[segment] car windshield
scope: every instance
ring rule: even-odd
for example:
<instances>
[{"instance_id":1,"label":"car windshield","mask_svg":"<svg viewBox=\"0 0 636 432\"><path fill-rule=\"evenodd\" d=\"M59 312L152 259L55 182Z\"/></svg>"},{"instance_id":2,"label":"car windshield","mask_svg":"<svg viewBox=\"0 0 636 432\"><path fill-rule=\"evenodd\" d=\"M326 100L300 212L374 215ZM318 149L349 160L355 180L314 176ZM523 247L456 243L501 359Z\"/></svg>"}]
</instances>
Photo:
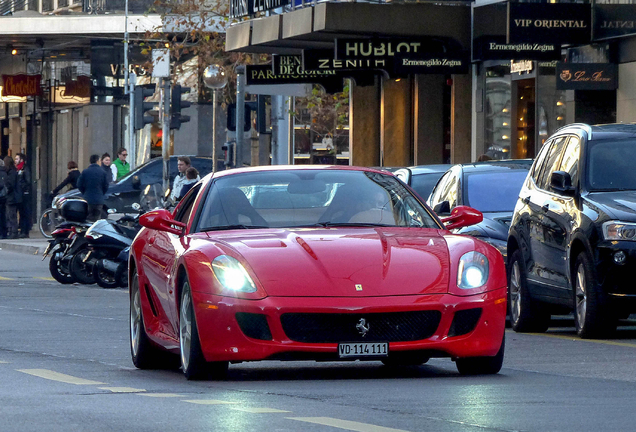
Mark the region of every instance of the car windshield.
<instances>
[{"instance_id":1,"label":"car windshield","mask_svg":"<svg viewBox=\"0 0 636 432\"><path fill-rule=\"evenodd\" d=\"M223 176L215 181L209 191L200 214L197 229L203 231L243 228L281 227L290 228L344 226L390 226L432 228L441 228L434 218L394 176L373 172L346 170L325 169L321 170L294 170L262 171Z\"/></svg>"},{"instance_id":2,"label":"car windshield","mask_svg":"<svg viewBox=\"0 0 636 432\"><path fill-rule=\"evenodd\" d=\"M479 172L469 173L465 176L466 186L465 185L466 196L465 200L466 204L482 212L512 212L516 204L520 191L528 173L527 169L511 169L507 170L494 172Z\"/></svg>"},{"instance_id":3,"label":"car windshield","mask_svg":"<svg viewBox=\"0 0 636 432\"><path fill-rule=\"evenodd\" d=\"M416 174L412 175L411 180L411 186L418 194L423 200L427 200L428 197L435 186L439 180L445 172L439 172L437 173L432 173Z\"/></svg>"},{"instance_id":4,"label":"car windshield","mask_svg":"<svg viewBox=\"0 0 636 432\"><path fill-rule=\"evenodd\" d=\"M588 156L588 181L590 190L636 190L636 171L633 166L633 161L636 160L636 141L632 140L621 140L619 141L608 141L590 142Z\"/></svg>"}]
</instances>

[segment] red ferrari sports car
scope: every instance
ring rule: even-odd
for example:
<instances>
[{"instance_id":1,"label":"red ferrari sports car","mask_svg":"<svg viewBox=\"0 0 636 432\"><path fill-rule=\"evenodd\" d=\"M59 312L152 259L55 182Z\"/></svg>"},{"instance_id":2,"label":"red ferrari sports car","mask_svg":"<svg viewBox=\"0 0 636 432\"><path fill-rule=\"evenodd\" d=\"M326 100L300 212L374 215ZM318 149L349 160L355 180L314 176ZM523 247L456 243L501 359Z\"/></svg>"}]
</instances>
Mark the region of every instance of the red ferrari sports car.
<instances>
[{"instance_id":1,"label":"red ferrari sports car","mask_svg":"<svg viewBox=\"0 0 636 432\"><path fill-rule=\"evenodd\" d=\"M143 228L132 244L129 263L131 360L139 368L152 368L179 357L186 378L224 377L230 362L265 360L379 360L387 365L422 364L432 357L451 357L461 374L491 374L499 371L503 363L507 284L502 255L488 244L474 238L453 234L447 229L479 223L482 214L468 207L458 207L443 222L403 183L390 173L355 167L276 167L236 169L209 175L195 185L172 212L160 208L140 217Z\"/></svg>"}]
</instances>

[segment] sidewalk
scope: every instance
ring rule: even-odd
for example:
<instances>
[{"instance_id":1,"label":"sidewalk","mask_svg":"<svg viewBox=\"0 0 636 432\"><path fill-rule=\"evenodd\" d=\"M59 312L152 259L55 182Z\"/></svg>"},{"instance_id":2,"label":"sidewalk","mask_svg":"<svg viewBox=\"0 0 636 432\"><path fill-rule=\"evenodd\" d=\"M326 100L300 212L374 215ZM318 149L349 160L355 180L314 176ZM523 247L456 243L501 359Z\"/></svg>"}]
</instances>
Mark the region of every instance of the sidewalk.
<instances>
[{"instance_id":1,"label":"sidewalk","mask_svg":"<svg viewBox=\"0 0 636 432\"><path fill-rule=\"evenodd\" d=\"M44 238L35 224L29 235L31 238L19 239L0 239L0 250L16 252L34 255L42 255L48 245L48 239Z\"/></svg>"}]
</instances>

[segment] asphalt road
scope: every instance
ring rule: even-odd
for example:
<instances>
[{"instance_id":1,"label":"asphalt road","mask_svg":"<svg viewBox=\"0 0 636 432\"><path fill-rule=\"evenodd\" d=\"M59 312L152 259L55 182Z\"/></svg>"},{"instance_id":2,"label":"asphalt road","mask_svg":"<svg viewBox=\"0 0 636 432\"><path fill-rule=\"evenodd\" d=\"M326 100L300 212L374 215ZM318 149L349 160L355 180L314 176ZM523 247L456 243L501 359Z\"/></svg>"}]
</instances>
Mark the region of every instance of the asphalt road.
<instances>
[{"instance_id":1,"label":"asphalt road","mask_svg":"<svg viewBox=\"0 0 636 432\"><path fill-rule=\"evenodd\" d=\"M269 431L334 431L343 430L372 432L419 431L633 431L636 427L636 416L633 407L636 396L636 327L622 326L613 340L583 341L575 337L571 319L553 320L554 326L544 335L507 333L507 350L503 371L495 376L461 377L449 359L433 359L423 366L392 369L375 362L362 363L264 362L231 365L227 381L188 382L178 370L141 371L134 368L130 359L128 335L128 294L126 289L105 290L95 286L73 285L63 286L49 279L47 262L41 262L39 257L0 251L0 432L25 431Z\"/></svg>"}]
</instances>

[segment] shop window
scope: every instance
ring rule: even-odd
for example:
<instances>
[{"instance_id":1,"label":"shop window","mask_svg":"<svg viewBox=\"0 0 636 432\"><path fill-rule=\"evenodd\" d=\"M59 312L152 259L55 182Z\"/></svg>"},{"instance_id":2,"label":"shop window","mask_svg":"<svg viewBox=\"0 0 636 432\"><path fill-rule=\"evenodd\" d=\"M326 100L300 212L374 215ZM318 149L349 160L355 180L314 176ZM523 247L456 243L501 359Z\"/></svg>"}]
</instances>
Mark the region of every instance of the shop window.
<instances>
[{"instance_id":1,"label":"shop window","mask_svg":"<svg viewBox=\"0 0 636 432\"><path fill-rule=\"evenodd\" d=\"M511 85L509 71L509 66L501 65L488 68L486 72L485 95L485 133L484 137L485 143L486 155L494 159L509 159L511 146Z\"/></svg>"},{"instance_id":2,"label":"shop window","mask_svg":"<svg viewBox=\"0 0 636 432\"><path fill-rule=\"evenodd\" d=\"M53 10L53 0L42 0L42 12L49 12Z\"/></svg>"}]
</instances>

